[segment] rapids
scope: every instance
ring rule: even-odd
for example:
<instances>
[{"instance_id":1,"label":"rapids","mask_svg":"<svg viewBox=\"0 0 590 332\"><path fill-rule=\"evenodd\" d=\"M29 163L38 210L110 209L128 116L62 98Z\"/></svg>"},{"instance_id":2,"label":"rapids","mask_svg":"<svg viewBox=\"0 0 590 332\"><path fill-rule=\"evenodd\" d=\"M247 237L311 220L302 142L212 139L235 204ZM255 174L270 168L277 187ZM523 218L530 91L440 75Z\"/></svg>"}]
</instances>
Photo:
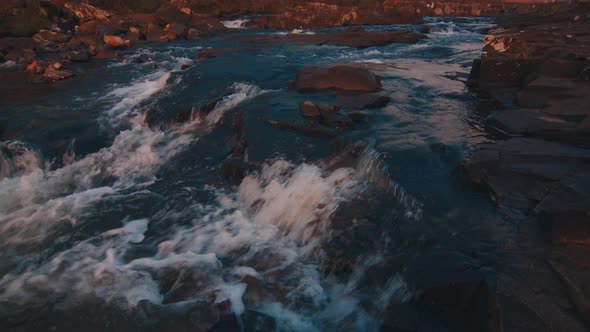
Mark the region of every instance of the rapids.
<instances>
[{"instance_id":1,"label":"rapids","mask_svg":"<svg viewBox=\"0 0 590 332\"><path fill-rule=\"evenodd\" d=\"M74 81L58 83L58 89L31 87L29 99L9 99L10 87L0 87L0 122L7 128L0 146L0 331L154 330L203 331L215 324L220 314L258 312L274 318L278 331L379 331L392 303L405 303L414 296L413 282L404 265L422 253L443 252L475 253L477 267L493 270L503 219L481 194L459 180L456 169L472 145L489 140L478 126L476 100L464 86L473 60L480 54L484 30L494 25L489 19L445 19L427 21L433 32L419 44L396 44L359 50L345 47L286 44L257 48L219 37L211 40L153 45L128 51L122 59L81 65L84 73ZM368 111L368 123L331 139L310 137L269 125L270 120L292 121L297 114L299 102L306 98L330 104L332 95L319 93L304 94L288 89L297 69L310 65L353 63L362 64L381 77L384 92L392 98L387 106ZM209 103L215 105L206 117L153 129L145 125L146 111L173 113ZM242 179L225 178L219 168L241 138L248 144L243 158L256 167ZM314 33L308 32L253 31L245 27L247 20L223 22L237 34ZM207 48L236 49L195 64L196 53ZM371 26L366 29L395 30L405 26Z\"/></svg>"}]
</instances>

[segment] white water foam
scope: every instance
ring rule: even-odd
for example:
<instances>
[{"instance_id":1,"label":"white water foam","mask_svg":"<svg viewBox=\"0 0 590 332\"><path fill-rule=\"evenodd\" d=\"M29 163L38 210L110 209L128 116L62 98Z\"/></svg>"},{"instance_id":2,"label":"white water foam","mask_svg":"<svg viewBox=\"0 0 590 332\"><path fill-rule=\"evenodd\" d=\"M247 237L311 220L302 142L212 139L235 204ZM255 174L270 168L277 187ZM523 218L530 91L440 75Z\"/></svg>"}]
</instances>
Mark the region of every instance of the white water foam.
<instances>
[{"instance_id":1,"label":"white water foam","mask_svg":"<svg viewBox=\"0 0 590 332\"><path fill-rule=\"evenodd\" d=\"M236 20L227 20L221 21L223 25L227 28L232 29L244 29L246 28L246 24L251 20L249 19L238 19Z\"/></svg>"},{"instance_id":2,"label":"white water foam","mask_svg":"<svg viewBox=\"0 0 590 332\"><path fill-rule=\"evenodd\" d=\"M283 35L296 34L294 35L301 34L312 35L316 34L316 33L312 31L299 28L297 28L290 31L282 31L273 33L273 34L278 35Z\"/></svg>"},{"instance_id":3,"label":"white water foam","mask_svg":"<svg viewBox=\"0 0 590 332\"><path fill-rule=\"evenodd\" d=\"M117 87L110 91L105 97L105 99L115 101L114 105L106 114L109 123L113 125L117 125L121 123L121 121L129 117L136 106L142 102L163 89L166 85L170 77L171 73L167 71L158 71L148 75L134 82L130 85L122 87Z\"/></svg>"},{"instance_id":4,"label":"white water foam","mask_svg":"<svg viewBox=\"0 0 590 332\"><path fill-rule=\"evenodd\" d=\"M42 158L39 152L32 146L20 141L8 141L6 142L0 142L0 180L8 177L21 176L42 169Z\"/></svg>"},{"instance_id":5,"label":"white water foam","mask_svg":"<svg viewBox=\"0 0 590 332\"><path fill-rule=\"evenodd\" d=\"M273 316L277 321L279 330L302 331L318 331L352 325L358 327L379 327L378 318L393 298L403 301L407 296L407 287L399 276L393 275L379 291L374 304L359 306L364 292L357 286L371 265L379 263L379 259L370 259L357 266L352 277L344 284L335 279L323 279L320 266L309 257L310 249L319 246L326 233L330 215L342 201L349 199L362 188L358 171L350 168L340 168L328 173L317 166L306 164L295 166L282 159L268 164L258 173L249 175L242 183L237 192L219 194L218 205L208 206L196 204L166 215L159 223L174 224L181 220L192 220L191 225L180 227L165 240L159 243L157 253L153 256L129 259L127 253L136 244L143 242L150 221L145 219L126 222L123 227L114 229L78 243L54 256L45 263L30 266L23 272L6 274L0 281L0 301L20 304L50 302L67 294L63 307L74 306L86 297L97 297L107 302L127 308L135 308L143 299L155 304L163 304L172 300L181 305L213 298L211 305L228 301L234 313L239 314L245 311L245 302L257 304L255 309ZM161 276L168 275L166 271L176 271L179 284L192 283L190 290L162 289ZM242 280L245 275L270 283L273 296L266 295ZM198 280L184 279L187 275L198 276ZM317 314L309 316L310 309Z\"/></svg>"},{"instance_id":6,"label":"white water foam","mask_svg":"<svg viewBox=\"0 0 590 332\"><path fill-rule=\"evenodd\" d=\"M0 69L7 69L14 68L14 67L18 66L18 63L14 61L10 60L2 63L0 63Z\"/></svg>"},{"instance_id":7,"label":"white water foam","mask_svg":"<svg viewBox=\"0 0 590 332\"><path fill-rule=\"evenodd\" d=\"M207 124L212 125L217 124L226 112L234 108L244 102L269 91L260 89L260 87L246 83L241 82L239 83L234 83L230 88L232 93L224 97L207 116L206 120Z\"/></svg>"}]
</instances>

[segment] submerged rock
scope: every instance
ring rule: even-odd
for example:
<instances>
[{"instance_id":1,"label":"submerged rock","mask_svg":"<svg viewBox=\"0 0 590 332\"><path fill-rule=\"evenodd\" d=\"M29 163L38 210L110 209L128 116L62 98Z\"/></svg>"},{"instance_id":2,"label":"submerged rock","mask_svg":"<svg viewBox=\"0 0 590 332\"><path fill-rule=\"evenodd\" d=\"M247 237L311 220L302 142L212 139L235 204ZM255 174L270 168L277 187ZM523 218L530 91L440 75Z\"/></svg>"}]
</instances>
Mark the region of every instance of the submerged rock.
<instances>
[{"instance_id":1,"label":"submerged rock","mask_svg":"<svg viewBox=\"0 0 590 332\"><path fill-rule=\"evenodd\" d=\"M48 81L55 81L64 80L70 78L74 76L73 72L65 69L61 68L61 66L57 67L52 65L45 69L45 71L42 77Z\"/></svg>"},{"instance_id":2,"label":"submerged rock","mask_svg":"<svg viewBox=\"0 0 590 332\"><path fill-rule=\"evenodd\" d=\"M295 80L292 85L292 88L301 91L325 90L330 89L346 91L357 91L370 92L379 90L381 86L380 80L370 71L363 68L350 65L338 65L327 68L317 67L307 67L302 69L297 72Z\"/></svg>"},{"instance_id":3,"label":"submerged rock","mask_svg":"<svg viewBox=\"0 0 590 332\"><path fill-rule=\"evenodd\" d=\"M190 110L173 112L168 112L158 109L151 109L146 112L144 120L144 124L153 129L164 128L187 122L198 121L203 121L206 117L215 107L221 98L211 103L201 105L192 107Z\"/></svg>"},{"instance_id":4,"label":"submerged rock","mask_svg":"<svg viewBox=\"0 0 590 332\"><path fill-rule=\"evenodd\" d=\"M300 102L300 110L301 114L305 117L320 117L324 119L328 119L331 115L339 111L340 108L336 106L326 105L322 105L316 104L308 100Z\"/></svg>"}]
</instances>

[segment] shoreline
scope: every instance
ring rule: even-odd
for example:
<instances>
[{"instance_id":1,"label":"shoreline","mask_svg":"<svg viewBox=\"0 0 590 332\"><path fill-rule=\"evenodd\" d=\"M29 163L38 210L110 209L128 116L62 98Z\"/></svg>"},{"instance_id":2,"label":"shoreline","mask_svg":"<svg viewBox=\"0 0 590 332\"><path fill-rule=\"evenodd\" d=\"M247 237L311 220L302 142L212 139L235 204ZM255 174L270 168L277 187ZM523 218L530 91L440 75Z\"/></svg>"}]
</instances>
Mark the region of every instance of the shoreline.
<instances>
[{"instance_id":1,"label":"shoreline","mask_svg":"<svg viewBox=\"0 0 590 332\"><path fill-rule=\"evenodd\" d=\"M499 139L496 143L479 145L463 165L464 176L484 190L503 209L517 209L525 214L517 224L517 242L507 249L514 261L499 275L498 290L500 305L511 309L509 328L518 328L514 312L531 319L539 329L551 331L554 326L564 330L583 330L588 327L588 294L584 292L590 279L586 262L590 248L590 193L587 184L590 178L590 76L590 4L580 1L566 4L555 4L529 15L508 15L498 18L499 26L488 33L481 58L474 61L469 85L483 97L493 99L502 106L487 115L485 122L486 130Z\"/></svg>"}]
</instances>

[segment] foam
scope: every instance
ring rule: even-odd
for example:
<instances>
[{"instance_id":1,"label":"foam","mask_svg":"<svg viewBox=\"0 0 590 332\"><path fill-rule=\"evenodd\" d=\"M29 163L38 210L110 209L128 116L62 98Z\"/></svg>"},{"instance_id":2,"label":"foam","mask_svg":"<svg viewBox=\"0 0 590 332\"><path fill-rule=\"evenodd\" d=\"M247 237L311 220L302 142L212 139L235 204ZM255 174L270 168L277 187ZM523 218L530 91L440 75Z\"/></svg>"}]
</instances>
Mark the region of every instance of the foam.
<instances>
[{"instance_id":1,"label":"foam","mask_svg":"<svg viewBox=\"0 0 590 332\"><path fill-rule=\"evenodd\" d=\"M246 24L251 20L249 19L238 19L236 20L229 20L221 21L221 22L226 28L233 29L244 29L246 28Z\"/></svg>"},{"instance_id":2,"label":"foam","mask_svg":"<svg viewBox=\"0 0 590 332\"><path fill-rule=\"evenodd\" d=\"M7 141L5 142L0 142L0 180L10 177L19 176L36 171L41 170L42 166L42 158L40 153L32 146L24 142L18 141Z\"/></svg>"},{"instance_id":3,"label":"foam","mask_svg":"<svg viewBox=\"0 0 590 332\"><path fill-rule=\"evenodd\" d=\"M233 84L230 88L232 93L224 97L207 116L206 121L209 125L213 125L219 122L225 113L246 101L254 98L269 91L260 89L258 86L241 82Z\"/></svg>"},{"instance_id":4,"label":"foam","mask_svg":"<svg viewBox=\"0 0 590 332\"><path fill-rule=\"evenodd\" d=\"M147 75L127 86L115 88L105 95L105 99L114 101L115 103L113 107L107 111L106 115L110 124L118 125L122 120L131 115L134 108L142 102L163 89L166 85L170 77L171 73L166 71L158 71L158 72Z\"/></svg>"}]
</instances>

